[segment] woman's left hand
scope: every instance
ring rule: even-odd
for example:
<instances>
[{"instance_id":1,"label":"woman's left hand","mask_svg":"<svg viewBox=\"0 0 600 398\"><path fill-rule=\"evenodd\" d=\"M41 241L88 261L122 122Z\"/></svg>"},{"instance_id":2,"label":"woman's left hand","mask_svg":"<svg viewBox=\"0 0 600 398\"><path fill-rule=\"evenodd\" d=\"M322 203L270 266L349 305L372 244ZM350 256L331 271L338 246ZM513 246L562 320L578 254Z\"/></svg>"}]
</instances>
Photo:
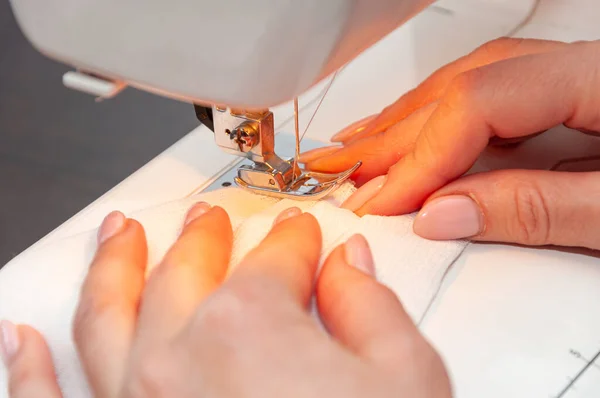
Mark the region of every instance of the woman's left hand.
<instances>
[{"instance_id":1,"label":"woman's left hand","mask_svg":"<svg viewBox=\"0 0 600 398\"><path fill-rule=\"evenodd\" d=\"M265 239L226 278L233 238L229 217L223 209L200 204L191 209L180 237L146 281L145 272L147 250L144 232L140 224L116 212L108 216L100 231L98 249L84 284L74 326L75 344L93 395L101 398L186 397L373 397L450 398L450 385L442 361L419 332L393 292L376 281L369 247L363 237L355 236L332 252L316 280L321 251L321 234L317 219L294 208L282 213ZM54 374L50 353L42 337L33 329L4 322L0 326L0 341L9 371L11 398L57 398L62 396ZM315 288L320 317L331 335L324 332L310 314L309 307Z\"/></svg>"}]
</instances>

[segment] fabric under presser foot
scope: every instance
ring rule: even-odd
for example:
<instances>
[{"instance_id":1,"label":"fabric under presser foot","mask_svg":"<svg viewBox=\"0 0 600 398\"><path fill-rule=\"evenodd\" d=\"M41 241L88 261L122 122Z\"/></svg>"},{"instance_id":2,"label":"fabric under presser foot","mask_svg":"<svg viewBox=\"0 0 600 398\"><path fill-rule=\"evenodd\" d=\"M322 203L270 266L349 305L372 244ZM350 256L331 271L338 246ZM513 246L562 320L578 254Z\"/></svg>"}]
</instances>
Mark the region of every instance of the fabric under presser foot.
<instances>
[{"instance_id":1,"label":"fabric under presser foot","mask_svg":"<svg viewBox=\"0 0 600 398\"><path fill-rule=\"evenodd\" d=\"M396 293L413 319L420 321L438 290L448 268L464 249L466 243L461 241L441 242L429 241L416 236L412 231L413 215L393 217L365 216L361 218L338 206L356 190L351 183L345 183L326 199L315 202L302 202L286 199L282 200L253 194L237 188L227 188L200 194L127 215L138 220L145 228L149 248L148 271L157 264L178 236L187 210L199 200L223 207L229 214L234 230L234 245L230 267L235 267L245 255L260 242L270 229L275 218L281 211L291 207L297 207L314 215L321 225L323 240L322 260L334 248L355 233L363 233L371 247L375 261L377 279ZM72 318L77 304L80 288L96 248L95 230L38 247L19 256L19 264L8 263L0 275L0 318L32 325L44 334L52 351L65 398L91 397L84 375L79 363L71 335ZM6 374L0 369L0 397L6 397L7 383Z\"/></svg>"}]
</instances>

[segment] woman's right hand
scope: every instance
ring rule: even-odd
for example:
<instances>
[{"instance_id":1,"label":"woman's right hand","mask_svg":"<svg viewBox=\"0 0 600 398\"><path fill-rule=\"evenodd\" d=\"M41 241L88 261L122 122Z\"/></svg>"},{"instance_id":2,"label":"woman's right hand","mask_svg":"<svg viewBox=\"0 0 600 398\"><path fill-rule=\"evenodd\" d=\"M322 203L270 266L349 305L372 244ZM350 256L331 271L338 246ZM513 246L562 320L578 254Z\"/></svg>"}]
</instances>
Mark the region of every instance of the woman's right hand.
<instances>
[{"instance_id":1,"label":"woman's right hand","mask_svg":"<svg viewBox=\"0 0 600 398\"><path fill-rule=\"evenodd\" d=\"M353 127L335 138L343 142L343 148L302 155L309 169L334 172L346 169L360 160L364 162L355 177L359 185L364 184L343 206L359 214L397 215L421 210L414 223L414 232L426 238L440 240L465 238L482 241L497 241L533 245L581 246L600 249L600 172L574 173L534 170L504 170L461 177L474 163L489 144L522 140L561 124L588 133L600 133L600 41L575 43L522 39L500 39L486 44L470 54L441 68L415 89L406 94L375 117Z\"/></svg>"}]
</instances>

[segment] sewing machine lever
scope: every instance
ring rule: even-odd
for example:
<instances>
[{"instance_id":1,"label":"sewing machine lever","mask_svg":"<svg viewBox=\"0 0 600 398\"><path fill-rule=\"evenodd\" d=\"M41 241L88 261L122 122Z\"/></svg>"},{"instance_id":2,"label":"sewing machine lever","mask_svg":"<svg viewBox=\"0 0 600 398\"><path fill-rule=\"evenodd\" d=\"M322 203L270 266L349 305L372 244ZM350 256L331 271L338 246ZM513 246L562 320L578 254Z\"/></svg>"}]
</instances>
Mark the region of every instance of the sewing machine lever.
<instances>
[{"instance_id":1,"label":"sewing machine lever","mask_svg":"<svg viewBox=\"0 0 600 398\"><path fill-rule=\"evenodd\" d=\"M204 125L214 132L214 123L212 109L211 107L206 107L194 104L194 107L197 119Z\"/></svg>"}]
</instances>

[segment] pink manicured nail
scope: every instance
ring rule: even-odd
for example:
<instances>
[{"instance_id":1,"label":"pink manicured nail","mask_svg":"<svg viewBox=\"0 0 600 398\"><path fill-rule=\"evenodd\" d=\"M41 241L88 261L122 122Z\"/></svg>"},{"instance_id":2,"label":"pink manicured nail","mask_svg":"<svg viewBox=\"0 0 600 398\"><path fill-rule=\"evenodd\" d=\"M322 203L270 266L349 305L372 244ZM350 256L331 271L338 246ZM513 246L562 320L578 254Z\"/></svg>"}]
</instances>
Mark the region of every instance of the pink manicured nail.
<instances>
[{"instance_id":1,"label":"pink manicured nail","mask_svg":"<svg viewBox=\"0 0 600 398\"><path fill-rule=\"evenodd\" d=\"M369 245L365 238L361 235L358 234L351 237L344 245L346 261L352 266L368 275L373 276L375 275L375 268L374 263Z\"/></svg>"},{"instance_id":2,"label":"pink manicured nail","mask_svg":"<svg viewBox=\"0 0 600 398\"><path fill-rule=\"evenodd\" d=\"M433 240L446 240L467 238L477 235L483 231L483 217L481 211L475 201L467 196L459 195L436 198L426 205L419 213L414 222L413 229L416 234L425 238Z\"/></svg>"},{"instance_id":3,"label":"pink manicured nail","mask_svg":"<svg viewBox=\"0 0 600 398\"><path fill-rule=\"evenodd\" d=\"M0 355L5 365L7 366L17 352L20 345L20 341L18 331L16 325L11 322L4 320L0 321Z\"/></svg>"},{"instance_id":4,"label":"pink manicured nail","mask_svg":"<svg viewBox=\"0 0 600 398\"><path fill-rule=\"evenodd\" d=\"M294 207L287 209L280 213L276 218L273 225L275 225L285 220L298 216L302 214L302 212L299 208L295 207Z\"/></svg>"},{"instance_id":5,"label":"pink manicured nail","mask_svg":"<svg viewBox=\"0 0 600 398\"><path fill-rule=\"evenodd\" d=\"M99 230L97 238L98 244L101 244L112 237L116 234L122 229L126 222L126 218L124 214L118 211L114 211L107 215L103 221Z\"/></svg>"},{"instance_id":6,"label":"pink manicured nail","mask_svg":"<svg viewBox=\"0 0 600 398\"><path fill-rule=\"evenodd\" d=\"M386 175L382 175L375 178L366 183L353 194L342 204L342 208L350 210L354 212L359 209L367 202L375 196L381 189L385 182L387 177Z\"/></svg>"},{"instance_id":7,"label":"pink manicured nail","mask_svg":"<svg viewBox=\"0 0 600 398\"><path fill-rule=\"evenodd\" d=\"M200 202L196 204L188 211L188 212L185 219L184 225L187 225L202 215L206 213L211 209L211 205L205 202Z\"/></svg>"},{"instance_id":8,"label":"pink manicured nail","mask_svg":"<svg viewBox=\"0 0 600 398\"><path fill-rule=\"evenodd\" d=\"M344 147L341 146L330 146L326 147L322 147L307 151L299 155L298 161L301 163L307 163L312 161L332 154L338 151Z\"/></svg>"},{"instance_id":9,"label":"pink manicured nail","mask_svg":"<svg viewBox=\"0 0 600 398\"><path fill-rule=\"evenodd\" d=\"M355 122L349 125L337 133L331 138L331 142L343 142L364 131L368 124L374 120L379 114L375 114L366 117Z\"/></svg>"}]
</instances>

